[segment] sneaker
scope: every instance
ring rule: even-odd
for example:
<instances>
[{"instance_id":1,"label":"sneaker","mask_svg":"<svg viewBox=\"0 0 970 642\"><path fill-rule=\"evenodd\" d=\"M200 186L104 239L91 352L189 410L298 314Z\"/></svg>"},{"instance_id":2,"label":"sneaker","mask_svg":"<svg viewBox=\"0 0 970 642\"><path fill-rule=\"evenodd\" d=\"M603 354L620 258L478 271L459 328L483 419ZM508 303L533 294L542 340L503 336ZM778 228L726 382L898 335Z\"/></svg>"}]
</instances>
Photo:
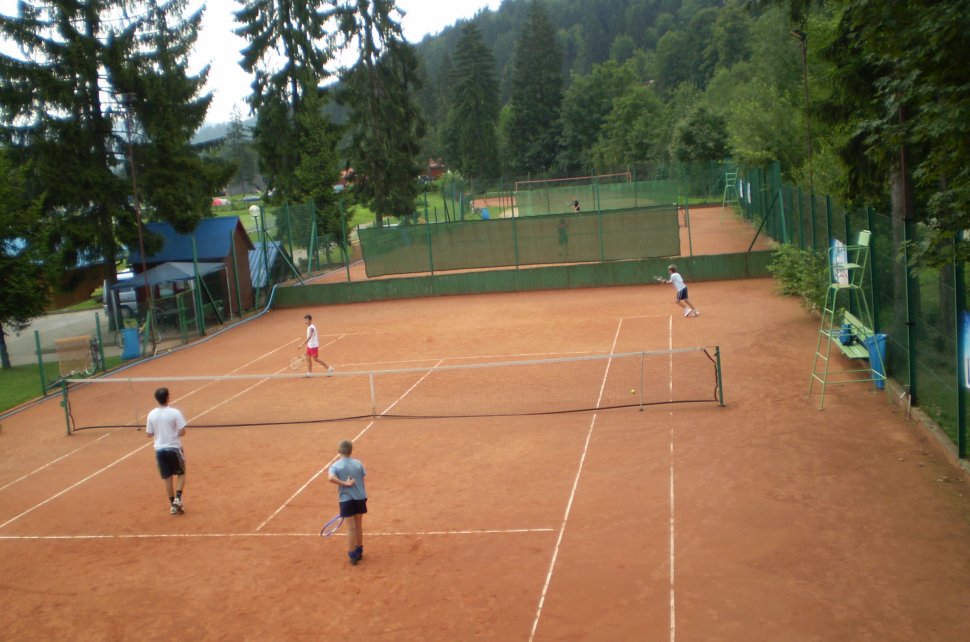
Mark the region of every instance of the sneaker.
<instances>
[{"instance_id":1,"label":"sneaker","mask_svg":"<svg viewBox=\"0 0 970 642\"><path fill-rule=\"evenodd\" d=\"M691 311L690 309L686 309L684 315L685 318L691 316Z\"/></svg>"},{"instance_id":2,"label":"sneaker","mask_svg":"<svg viewBox=\"0 0 970 642\"><path fill-rule=\"evenodd\" d=\"M348 553L349 561L351 565L357 565L361 559L361 555L357 554L356 551Z\"/></svg>"},{"instance_id":3,"label":"sneaker","mask_svg":"<svg viewBox=\"0 0 970 642\"><path fill-rule=\"evenodd\" d=\"M332 375L334 373L334 369L331 365L329 368L328 366L328 375Z\"/></svg>"},{"instance_id":4,"label":"sneaker","mask_svg":"<svg viewBox=\"0 0 970 642\"><path fill-rule=\"evenodd\" d=\"M358 546L355 550L354 552L359 560L362 560L363 556L363 546Z\"/></svg>"},{"instance_id":5,"label":"sneaker","mask_svg":"<svg viewBox=\"0 0 970 642\"><path fill-rule=\"evenodd\" d=\"M172 512L173 514L177 513L180 514L184 513L183 505L180 498L175 498L172 504Z\"/></svg>"},{"instance_id":6,"label":"sneaker","mask_svg":"<svg viewBox=\"0 0 970 642\"><path fill-rule=\"evenodd\" d=\"M697 309L693 310L692 316L697 317L695 316L699 316L700 313Z\"/></svg>"},{"instance_id":7,"label":"sneaker","mask_svg":"<svg viewBox=\"0 0 970 642\"><path fill-rule=\"evenodd\" d=\"M178 513L178 509L174 501L173 501L170 507L170 514L174 515Z\"/></svg>"}]
</instances>

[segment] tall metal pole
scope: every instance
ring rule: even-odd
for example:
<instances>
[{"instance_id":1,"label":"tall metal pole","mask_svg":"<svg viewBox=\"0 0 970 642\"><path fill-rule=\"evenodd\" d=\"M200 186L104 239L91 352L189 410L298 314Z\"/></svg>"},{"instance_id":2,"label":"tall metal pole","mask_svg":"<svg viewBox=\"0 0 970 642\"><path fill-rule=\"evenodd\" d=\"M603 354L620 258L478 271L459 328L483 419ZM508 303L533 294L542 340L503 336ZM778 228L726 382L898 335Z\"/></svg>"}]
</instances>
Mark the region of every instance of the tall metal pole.
<instances>
[{"instance_id":1,"label":"tall metal pole","mask_svg":"<svg viewBox=\"0 0 970 642\"><path fill-rule=\"evenodd\" d=\"M154 309L153 296L148 280L146 258L143 237L141 212L137 184L137 174L133 148L132 134L133 124L132 102L134 98L132 94L124 94L123 99L124 111L128 148L128 157L130 168L132 187L132 191L138 236L142 271L146 298L149 315ZM146 329L146 333L151 333L152 326ZM150 323L156 323L153 318Z\"/></svg>"},{"instance_id":2,"label":"tall metal pole","mask_svg":"<svg viewBox=\"0 0 970 642\"><path fill-rule=\"evenodd\" d=\"M790 35L798 41L801 53L802 62L804 105L808 161L808 171L809 185L810 189L814 189L812 164L813 152L810 117L810 109L807 66L807 33L800 30L790 31Z\"/></svg>"}]
</instances>

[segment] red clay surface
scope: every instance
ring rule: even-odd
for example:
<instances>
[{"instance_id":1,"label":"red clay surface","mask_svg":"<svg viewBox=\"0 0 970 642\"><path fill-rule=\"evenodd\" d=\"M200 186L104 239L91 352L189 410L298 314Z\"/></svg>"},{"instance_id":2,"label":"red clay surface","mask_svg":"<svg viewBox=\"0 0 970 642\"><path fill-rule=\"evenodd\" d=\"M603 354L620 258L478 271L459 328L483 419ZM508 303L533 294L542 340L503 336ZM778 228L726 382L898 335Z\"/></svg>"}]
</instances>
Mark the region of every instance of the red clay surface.
<instances>
[{"instance_id":1,"label":"red clay surface","mask_svg":"<svg viewBox=\"0 0 970 642\"><path fill-rule=\"evenodd\" d=\"M303 334L302 314L312 312L320 325L323 356L340 371L703 345L721 345L727 406L695 404L553 416L446 420L363 420L308 426L188 430L186 515L171 517L144 432L91 430L65 436L63 411L54 400L6 419L0 439L0 637L5 640L315 640L350 636L362 640L964 640L970 630L970 506L962 479L881 394L862 384L829 389L824 412L806 395L818 323L793 299L779 297L771 280L690 283L701 317L683 319L668 285L439 298L275 311L204 342L132 369L125 376L282 372ZM335 511L336 492L323 471L341 438L356 438L355 454L366 464L370 511L365 520L365 561L350 567L341 534L324 540L315 533ZM246 396L231 402L272 411L275 399ZM198 384L172 384L174 406ZM488 395L476 387L455 394Z\"/></svg>"}]
</instances>

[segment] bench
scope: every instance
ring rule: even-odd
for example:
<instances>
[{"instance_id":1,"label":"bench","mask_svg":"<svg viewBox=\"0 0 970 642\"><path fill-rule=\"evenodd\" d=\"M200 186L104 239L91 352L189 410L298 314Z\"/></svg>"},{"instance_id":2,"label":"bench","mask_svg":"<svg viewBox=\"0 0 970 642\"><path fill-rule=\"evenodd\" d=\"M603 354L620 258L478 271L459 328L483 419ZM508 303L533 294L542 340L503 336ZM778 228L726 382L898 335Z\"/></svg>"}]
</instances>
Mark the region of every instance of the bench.
<instances>
[{"instance_id":1,"label":"bench","mask_svg":"<svg viewBox=\"0 0 970 642\"><path fill-rule=\"evenodd\" d=\"M839 348L847 357L855 359L869 359L869 350L865 341L874 335L873 330L864 325L861 320L846 310L842 314L842 325L833 329L834 338ZM847 344L842 343L847 331L854 339Z\"/></svg>"}]
</instances>

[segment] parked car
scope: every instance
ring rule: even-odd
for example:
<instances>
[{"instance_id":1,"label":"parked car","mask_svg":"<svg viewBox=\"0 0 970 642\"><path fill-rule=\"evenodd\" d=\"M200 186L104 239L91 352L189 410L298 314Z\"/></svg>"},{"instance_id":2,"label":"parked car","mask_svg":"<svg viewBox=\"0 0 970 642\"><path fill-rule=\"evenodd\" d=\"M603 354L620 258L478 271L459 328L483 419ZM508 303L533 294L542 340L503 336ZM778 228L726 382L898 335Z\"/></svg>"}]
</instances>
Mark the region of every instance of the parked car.
<instances>
[{"instance_id":1,"label":"parked car","mask_svg":"<svg viewBox=\"0 0 970 642\"><path fill-rule=\"evenodd\" d=\"M105 295L104 300L104 312L107 317L111 317L111 310L116 303L121 319L134 318L137 312L137 298L135 288L125 288L112 290L106 280L103 287ZM134 275L131 270L125 270L117 274L118 283L122 283L126 280L132 279Z\"/></svg>"}]
</instances>

